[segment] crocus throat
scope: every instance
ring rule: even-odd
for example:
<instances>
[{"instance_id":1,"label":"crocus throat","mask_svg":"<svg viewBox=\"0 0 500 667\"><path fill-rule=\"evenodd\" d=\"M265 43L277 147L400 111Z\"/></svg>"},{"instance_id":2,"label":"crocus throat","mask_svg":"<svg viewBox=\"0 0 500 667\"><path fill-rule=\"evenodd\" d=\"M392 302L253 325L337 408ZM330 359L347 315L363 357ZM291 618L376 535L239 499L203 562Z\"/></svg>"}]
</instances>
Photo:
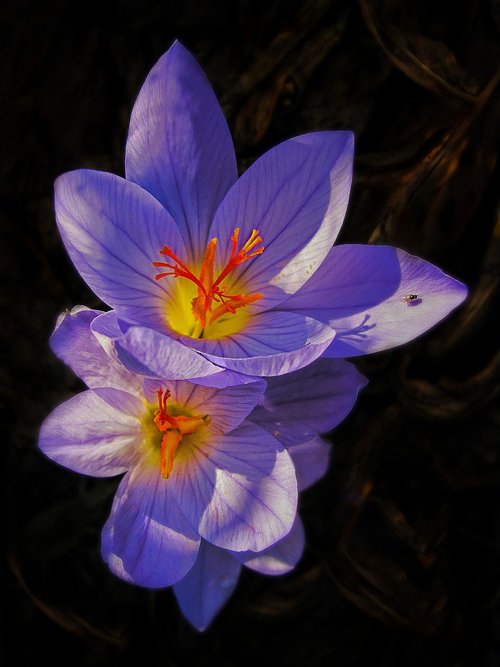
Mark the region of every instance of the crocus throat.
<instances>
[{"instance_id":1,"label":"crocus throat","mask_svg":"<svg viewBox=\"0 0 500 667\"><path fill-rule=\"evenodd\" d=\"M203 427L208 425L210 421L209 415L197 416L193 416L181 415L173 416L167 412L167 400L171 397L171 393L167 388L164 392L161 388L157 390L158 402L159 407L153 420L156 427L163 435L160 446L160 466L161 474L164 479L168 479L171 473L173 467L176 451L184 436L187 436L197 432Z\"/></svg>"},{"instance_id":2,"label":"crocus throat","mask_svg":"<svg viewBox=\"0 0 500 667\"><path fill-rule=\"evenodd\" d=\"M176 328L184 329L183 333L195 338L210 337L221 337L213 333L217 330L213 325L222 321L226 315L235 315L238 310L262 298L262 294L258 293L250 294L228 294L223 282L233 271L239 265L256 257L264 251L264 247L257 247L263 242L258 230L254 229L246 243L237 252L237 247L240 229L235 227L231 240L232 245L230 257L225 266L215 278L214 273L217 242L217 237L212 238L208 243L198 275L182 262L167 245L163 246L160 254L170 258L172 262L153 261L154 267L164 267L170 270L155 274L155 281L171 276L175 278L184 278L196 287L195 296L190 299L193 322L191 326L186 325L179 327L178 322ZM187 293L183 293L180 298L188 298Z\"/></svg>"}]
</instances>

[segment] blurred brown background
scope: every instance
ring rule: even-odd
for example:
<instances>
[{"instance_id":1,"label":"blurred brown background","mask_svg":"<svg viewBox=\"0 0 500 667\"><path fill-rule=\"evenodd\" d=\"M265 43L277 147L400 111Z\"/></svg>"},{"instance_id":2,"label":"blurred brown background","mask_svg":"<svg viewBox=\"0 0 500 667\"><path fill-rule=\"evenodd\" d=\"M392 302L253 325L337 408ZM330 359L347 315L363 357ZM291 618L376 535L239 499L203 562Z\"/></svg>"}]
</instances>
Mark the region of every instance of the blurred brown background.
<instances>
[{"instance_id":1,"label":"blurred brown background","mask_svg":"<svg viewBox=\"0 0 500 667\"><path fill-rule=\"evenodd\" d=\"M496 667L500 664L500 500L498 311L500 231L498 220L499 49L500 3L496 0L359 0L173 2L117 0L97 4L58 0L2 3L0 214L2 290L2 428L6 458L3 463L8 552L4 620L3 665L32 665L47 661L82 666L144 664L155 666L268 665L395 667L420 665ZM39 424L53 407L82 388L78 380L53 356L46 343L59 312L75 304L99 305L70 264L56 232L52 206L52 182L59 173L85 166L121 174L130 107L149 69L177 36L195 54L216 89L233 131L241 171L270 146L292 135L319 129L353 129L358 142L352 199L341 241L391 243L434 262L471 286L469 302L433 332L402 349L355 361L371 381L350 418L331 436L335 446L330 474L301 498L301 510L308 536L308 548L296 572L277 580L245 572L235 595L208 632L199 636L182 618L169 591L153 592L130 586L111 576L99 556L99 537L117 481L87 479L57 467L35 449Z\"/></svg>"}]
</instances>

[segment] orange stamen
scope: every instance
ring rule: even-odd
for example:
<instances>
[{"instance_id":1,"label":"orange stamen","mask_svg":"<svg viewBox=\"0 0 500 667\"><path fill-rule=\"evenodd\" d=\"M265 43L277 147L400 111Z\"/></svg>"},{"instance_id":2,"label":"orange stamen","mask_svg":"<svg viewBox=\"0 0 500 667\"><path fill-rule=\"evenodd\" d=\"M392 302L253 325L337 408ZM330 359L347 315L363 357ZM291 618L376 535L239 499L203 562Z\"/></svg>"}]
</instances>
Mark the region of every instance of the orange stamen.
<instances>
[{"instance_id":1,"label":"orange stamen","mask_svg":"<svg viewBox=\"0 0 500 667\"><path fill-rule=\"evenodd\" d=\"M249 260L263 252L264 248L262 247L256 250L252 253L248 254L255 246L262 242L262 238L255 229L252 232L251 236L237 254L236 251L236 247L240 229L236 227L231 238L232 244L232 249L231 256L226 266L221 272L212 287L216 288L231 272L237 266L242 263Z\"/></svg>"},{"instance_id":2,"label":"orange stamen","mask_svg":"<svg viewBox=\"0 0 500 667\"><path fill-rule=\"evenodd\" d=\"M182 439L182 434L177 430L168 430L162 439L160 447L160 468L161 474L164 479L168 479L171 473L173 466L175 454L178 446Z\"/></svg>"},{"instance_id":3,"label":"orange stamen","mask_svg":"<svg viewBox=\"0 0 500 667\"><path fill-rule=\"evenodd\" d=\"M157 390L159 408L153 420L156 426L160 432L165 434L161 440L160 449L160 471L163 478L168 479L173 468L175 454L183 436L193 434L209 423L210 417L206 415L199 417L192 417L181 415L174 417L167 413L167 400L171 397L171 393L167 388L164 393L161 388Z\"/></svg>"},{"instance_id":4,"label":"orange stamen","mask_svg":"<svg viewBox=\"0 0 500 667\"><path fill-rule=\"evenodd\" d=\"M263 294L257 293L256 294L247 296L241 295L235 295L227 298L229 300L224 302L214 310L211 314L209 322L211 324L217 319L228 312L235 314L237 309L248 305L262 298Z\"/></svg>"},{"instance_id":5,"label":"orange stamen","mask_svg":"<svg viewBox=\"0 0 500 667\"><path fill-rule=\"evenodd\" d=\"M182 262L173 252L168 246L163 246L163 247L159 254L165 255L174 260L175 264L171 264L162 262L152 262L153 266L160 267L167 267L172 269L172 271L156 275L154 279L158 280L163 277L171 275L175 277L183 277L193 281L202 291L206 291L202 283Z\"/></svg>"},{"instance_id":6,"label":"orange stamen","mask_svg":"<svg viewBox=\"0 0 500 667\"><path fill-rule=\"evenodd\" d=\"M171 270L159 273L155 277L156 281L168 276L180 277L190 280L198 287L198 296L192 299L192 310L194 317L204 330L207 324L212 324L223 315L227 313L235 314L237 309L248 305L262 298L262 294L255 294L247 296L242 294L230 295L225 294L225 288L222 282L237 266L259 255L264 251L264 247L255 247L263 242L258 230L254 229L245 244L237 251L240 228L236 227L231 238L231 252L230 257L226 265L214 281L214 270L217 238L213 238L208 242L204 257L198 277L178 258L168 246L164 246L159 253L172 259L174 263L160 262L153 262L154 267L164 267ZM214 308L213 301L220 304Z\"/></svg>"}]
</instances>

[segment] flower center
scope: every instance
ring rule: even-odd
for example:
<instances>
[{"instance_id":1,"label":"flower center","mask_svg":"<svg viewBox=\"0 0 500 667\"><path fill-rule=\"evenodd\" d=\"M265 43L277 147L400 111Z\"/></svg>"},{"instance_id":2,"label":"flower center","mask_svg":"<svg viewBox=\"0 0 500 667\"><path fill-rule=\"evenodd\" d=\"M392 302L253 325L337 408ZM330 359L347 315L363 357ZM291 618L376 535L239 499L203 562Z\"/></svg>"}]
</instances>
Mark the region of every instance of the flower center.
<instances>
[{"instance_id":1,"label":"flower center","mask_svg":"<svg viewBox=\"0 0 500 667\"><path fill-rule=\"evenodd\" d=\"M192 321L189 326L184 322L179 324L178 320L187 317L173 317L173 327L183 333L195 338L212 337L220 337L223 328L218 332L214 324L219 324L230 315L235 315L238 310L262 298L261 293L247 294L228 294L227 289L223 282L239 265L259 255L264 251L264 247L258 247L262 242L262 238L255 229L241 249L237 251L239 228L235 228L231 237L232 247L230 257L225 266L215 278L214 272L217 238L212 238L208 243L198 276L192 271L175 255L171 248L165 245L159 253L173 261L167 262L154 261L152 265L170 269L155 275L155 281L166 277L183 278L195 286L195 296L190 299ZM189 299L189 291L181 290L180 300Z\"/></svg>"},{"instance_id":2,"label":"flower center","mask_svg":"<svg viewBox=\"0 0 500 667\"><path fill-rule=\"evenodd\" d=\"M167 401L171 394L167 388L164 392L161 388L157 390L158 402L159 407L153 419L155 425L159 432L164 434L161 441L160 448L160 468L162 477L167 480L170 475L173 467L175 455L178 447L181 442L183 437L197 432L210 423L210 415L196 416L181 415L174 416L167 412Z\"/></svg>"}]
</instances>

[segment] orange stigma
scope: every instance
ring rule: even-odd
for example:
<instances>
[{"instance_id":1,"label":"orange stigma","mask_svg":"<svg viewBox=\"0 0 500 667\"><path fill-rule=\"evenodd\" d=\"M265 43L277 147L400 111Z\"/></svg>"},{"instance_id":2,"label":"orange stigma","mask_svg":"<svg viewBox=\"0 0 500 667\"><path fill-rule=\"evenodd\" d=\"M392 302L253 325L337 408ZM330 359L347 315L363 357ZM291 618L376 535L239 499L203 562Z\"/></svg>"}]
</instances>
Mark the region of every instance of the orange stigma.
<instances>
[{"instance_id":1,"label":"orange stigma","mask_svg":"<svg viewBox=\"0 0 500 667\"><path fill-rule=\"evenodd\" d=\"M200 416L188 416L184 415L172 416L167 413L167 400L171 397L171 393L167 388L164 392L161 388L157 390L158 402L159 407L153 420L159 432L164 433L160 447L160 468L161 474L164 479L168 479L171 473L174 462L175 454L183 436L192 434L198 431L204 426L208 425L210 418L208 415Z\"/></svg>"},{"instance_id":2,"label":"orange stigma","mask_svg":"<svg viewBox=\"0 0 500 667\"><path fill-rule=\"evenodd\" d=\"M173 252L168 246L164 246L159 253L171 259L172 263L154 261L153 266L166 268L170 270L159 273L155 276L156 281L168 276L184 278L194 283L198 289L198 296L192 299L192 311L195 319L201 326L202 330L227 313L235 314L237 309L248 305L262 298L262 294L258 293L249 295L239 294L226 294L226 288L222 283L237 266L259 255L264 251L264 246L256 247L263 243L258 231L254 229L246 243L237 252L237 247L240 229L236 227L231 237L232 247L230 257L226 265L214 280L214 272L217 238L212 238L208 243L198 277L193 273Z\"/></svg>"}]
</instances>

